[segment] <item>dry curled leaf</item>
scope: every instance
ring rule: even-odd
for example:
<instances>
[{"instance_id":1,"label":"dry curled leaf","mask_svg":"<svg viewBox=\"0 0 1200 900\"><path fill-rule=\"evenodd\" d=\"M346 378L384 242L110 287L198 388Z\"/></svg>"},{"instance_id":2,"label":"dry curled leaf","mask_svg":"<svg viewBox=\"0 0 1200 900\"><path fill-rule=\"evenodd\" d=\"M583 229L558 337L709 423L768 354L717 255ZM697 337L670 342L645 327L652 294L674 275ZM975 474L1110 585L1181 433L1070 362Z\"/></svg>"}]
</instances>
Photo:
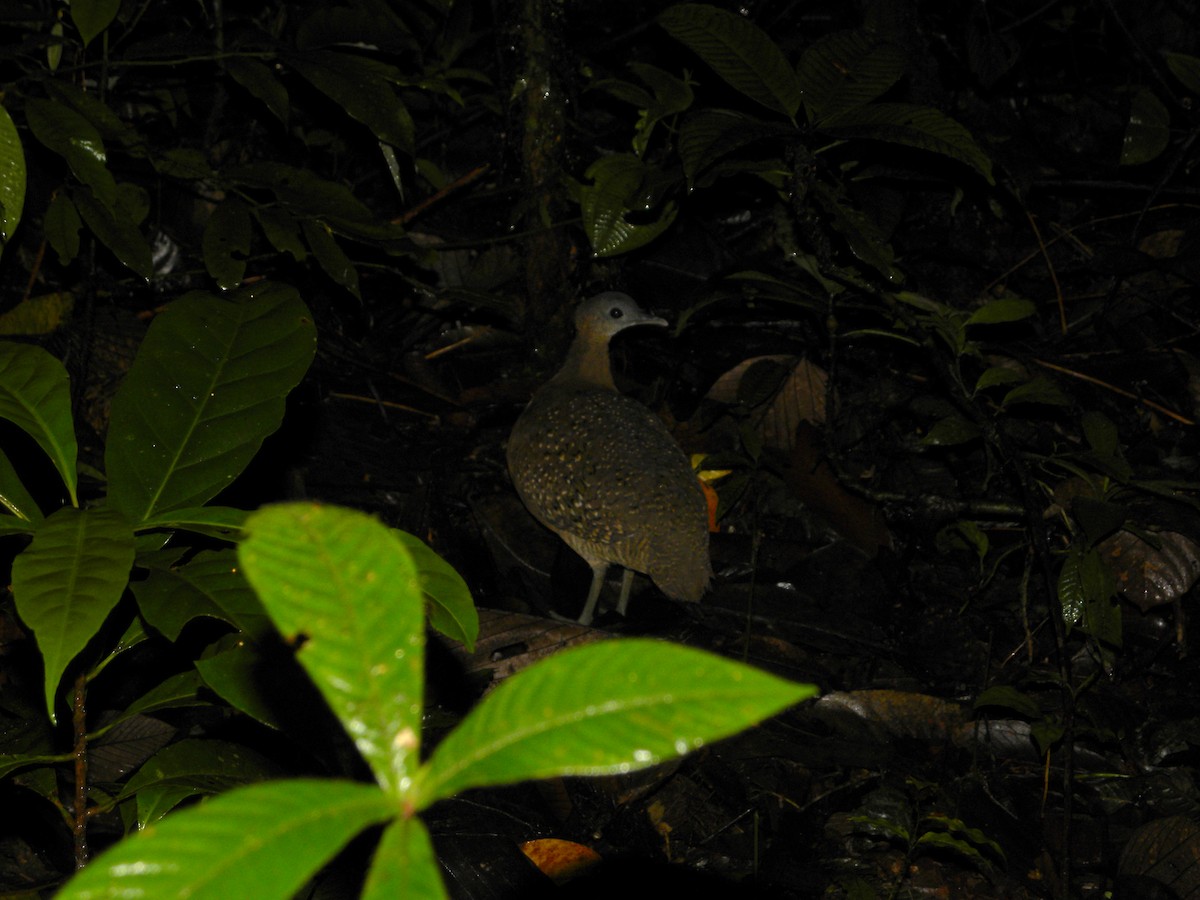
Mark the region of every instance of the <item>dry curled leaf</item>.
<instances>
[{"instance_id":1,"label":"dry curled leaf","mask_svg":"<svg viewBox=\"0 0 1200 900\"><path fill-rule=\"evenodd\" d=\"M1101 541L1098 547L1102 557L1116 580L1118 589L1144 612L1156 607L1176 602L1192 588L1200 574L1200 545L1184 535L1174 532L1159 532L1152 536L1158 546L1128 531L1120 531Z\"/></svg>"},{"instance_id":2,"label":"dry curled leaf","mask_svg":"<svg viewBox=\"0 0 1200 900\"><path fill-rule=\"evenodd\" d=\"M758 356L745 360L718 378L707 395L708 399L731 405L742 402L753 411L751 420L757 427L762 437L764 446L790 452L793 447L795 431L801 422L820 424L825 421L828 375L822 368L803 358L786 355Z\"/></svg>"}]
</instances>

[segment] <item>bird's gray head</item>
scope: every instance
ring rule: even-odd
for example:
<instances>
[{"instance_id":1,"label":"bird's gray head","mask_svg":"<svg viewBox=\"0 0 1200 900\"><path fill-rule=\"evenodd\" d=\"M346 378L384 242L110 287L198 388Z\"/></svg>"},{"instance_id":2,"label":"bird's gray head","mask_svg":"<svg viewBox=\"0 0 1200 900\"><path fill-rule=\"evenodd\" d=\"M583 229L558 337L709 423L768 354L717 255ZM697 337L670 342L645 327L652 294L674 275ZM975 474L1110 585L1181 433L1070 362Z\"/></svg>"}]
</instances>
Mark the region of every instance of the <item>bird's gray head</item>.
<instances>
[{"instance_id":1,"label":"bird's gray head","mask_svg":"<svg viewBox=\"0 0 1200 900\"><path fill-rule=\"evenodd\" d=\"M584 301L577 309L574 320L578 332L609 337L626 328L641 325L668 326L668 322L645 311L628 295L618 292L604 292Z\"/></svg>"}]
</instances>

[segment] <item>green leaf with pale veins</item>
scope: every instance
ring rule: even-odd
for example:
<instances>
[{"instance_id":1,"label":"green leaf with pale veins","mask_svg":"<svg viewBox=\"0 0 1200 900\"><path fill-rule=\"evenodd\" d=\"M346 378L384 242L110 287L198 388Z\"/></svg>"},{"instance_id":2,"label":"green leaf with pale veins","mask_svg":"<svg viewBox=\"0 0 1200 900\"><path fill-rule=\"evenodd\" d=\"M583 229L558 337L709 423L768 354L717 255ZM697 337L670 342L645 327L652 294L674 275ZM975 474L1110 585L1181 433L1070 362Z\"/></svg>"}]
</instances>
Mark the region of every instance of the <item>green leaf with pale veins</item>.
<instances>
[{"instance_id":1,"label":"green leaf with pale veins","mask_svg":"<svg viewBox=\"0 0 1200 900\"><path fill-rule=\"evenodd\" d=\"M116 181L107 167L107 156L102 138L98 130L83 116L67 105L40 98L31 98L25 103L26 120L35 138L49 149L63 157L77 178L90 188L95 197L111 215L116 211Z\"/></svg>"},{"instance_id":2,"label":"green leaf with pale veins","mask_svg":"<svg viewBox=\"0 0 1200 900\"><path fill-rule=\"evenodd\" d=\"M282 420L286 395L298 384L314 355L316 337L311 317L294 288L261 282L229 301L196 291L173 302L152 324L130 370L113 401L106 449L109 501L137 524L170 511L203 505L234 480Z\"/></svg>"},{"instance_id":3,"label":"green leaf with pale veins","mask_svg":"<svg viewBox=\"0 0 1200 900\"><path fill-rule=\"evenodd\" d=\"M236 555L232 549L218 551L203 551L182 565L166 568L138 561L149 569L147 577L131 586L143 616L148 623L172 641L177 640L185 625L196 618L207 617L231 623L247 634L258 636L269 629L269 620L257 598L237 566Z\"/></svg>"},{"instance_id":4,"label":"green leaf with pale veins","mask_svg":"<svg viewBox=\"0 0 1200 900\"><path fill-rule=\"evenodd\" d=\"M34 534L31 545L15 559L12 569L13 592L18 614L33 632L44 664L46 705L52 722L55 718L54 700L61 677L71 661L96 634L127 586L135 552L133 532L127 520L116 510L104 508L81 510L67 507L47 517Z\"/></svg>"},{"instance_id":5,"label":"green leaf with pale veins","mask_svg":"<svg viewBox=\"0 0 1200 900\"><path fill-rule=\"evenodd\" d=\"M752 100L793 119L800 106L801 96L799 81L780 47L760 28L743 16L704 4L679 4L664 11L657 20L672 36L687 46L732 87Z\"/></svg>"},{"instance_id":6,"label":"green leaf with pale veins","mask_svg":"<svg viewBox=\"0 0 1200 900\"><path fill-rule=\"evenodd\" d=\"M397 898L420 898L424 900L444 900L447 896L428 831L420 819L415 817L399 818L390 823L384 831L371 864L360 900L393 900Z\"/></svg>"},{"instance_id":7,"label":"green leaf with pale veins","mask_svg":"<svg viewBox=\"0 0 1200 900\"><path fill-rule=\"evenodd\" d=\"M31 436L48 456L61 476L68 491L72 506L77 503L76 491L77 479L77 444L72 420L69 378L63 365L47 352L37 346L0 342L0 417L12 422Z\"/></svg>"},{"instance_id":8,"label":"green leaf with pale veins","mask_svg":"<svg viewBox=\"0 0 1200 900\"><path fill-rule=\"evenodd\" d=\"M478 612L471 597L470 591L461 575L425 543L413 535L400 531L393 532L409 553L415 565L422 590L429 603L430 625L445 635L464 644L468 652L472 652L479 628Z\"/></svg>"},{"instance_id":9,"label":"green leaf with pale veins","mask_svg":"<svg viewBox=\"0 0 1200 900\"><path fill-rule=\"evenodd\" d=\"M632 223L625 216L630 212L646 213L645 203L638 197L647 175L647 166L632 154L603 157L592 164L584 175L593 182L580 190L580 202L585 231L595 254L601 257L611 256L641 247L661 235L674 221L677 211L673 203L665 203L657 219L644 223Z\"/></svg>"},{"instance_id":10,"label":"green leaf with pale veins","mask_svg":"<svg viewBox=\"0 0 1200 900\"><path fill-rule=\"evenodd\" d=\"M333 709L385 790L397 798L405 793L418 762L424 677L424 605L421 587L411 556L393 531L367 515L344 509L297 503L267 507L251 516L244 527L248 536L237 548L244 573L285 638L299 648L296 656Z\"/></svg>"},{"instance_id":11,"label":"green leaf with pale veins","mask_svg":"<svg viewBox=\"0 0 1200 900\"><path fill-rule=\"evenodd\" d=\"M991 160L978 145L968 130L958 122L936 109L903 103L875 103L860 108L847 110L832 116L819 124L823 131L840 138L878 140L911 147L938 154L968 165L984 177L990 184L994 184Z\"/></svg>"},{"instance_id":12,"label":"green leaf with pale veins","mask_svg":"<svg viewBox=\"0 0 1200 900\"><path fill-rule=\"evenodd\" d=\"M144 898L148 900L228 900L233 897L260 900L287 900L352 838L369 826L386 821L398 813L393 801L375 786L336 780L297 779L262 783L235 789L193 808L183 810L115 845L84 868L56 895L59 900L99 900L103 898Z\"/></svg>"},{"instance_id":13,"label":"green leaf with pale veins","mask_svg":"<svg viewBox=\"0 0 1200 900\"><path fill-rule=\"evenodd\" d=\"M905 72L905 57L902 49L869 31L856 29L836 32L818 39L804 51L797 72L809 119L818 122L834 114L864 106L888 91Z\"/></svg>"},{"instance_id":14,"label":"green leaf with pale veins","mask_svg":"<svg viewBox=\"0 0 1200 900\"><path fill-rule=\"evenodd\" d=\"M686 753L745 728L817 693L816 686L792 683L756 669L686 646L644 639L630 639L593 644L559 653L502 682L436 747L415 788L414 806L419 809L468 788L564 775L607 775L643 768Z\"/></svg>"}]
</instances>

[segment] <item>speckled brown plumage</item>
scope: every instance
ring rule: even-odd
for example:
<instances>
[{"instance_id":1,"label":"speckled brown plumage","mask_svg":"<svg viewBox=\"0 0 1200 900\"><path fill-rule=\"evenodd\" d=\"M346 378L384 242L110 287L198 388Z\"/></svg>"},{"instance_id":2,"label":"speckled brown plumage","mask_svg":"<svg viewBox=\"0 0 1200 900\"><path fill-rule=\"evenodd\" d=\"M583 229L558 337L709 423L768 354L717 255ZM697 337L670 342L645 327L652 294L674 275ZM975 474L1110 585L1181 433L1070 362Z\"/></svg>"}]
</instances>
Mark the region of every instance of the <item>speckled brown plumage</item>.
<instances>
[{"instance_id":1,"label":"speckled brown plumage","mask_svg":"<svg viewBox=\"0 0 1200 900\"><path fill-rule=\"evenodd\" d=\"M666 595L679 600L699 601L711 578L705 498L690 464L660 419L636 401L615 391L609 361L609 341L614 334L630 326L668 324L642 311L627 295L609 292L586 301L575 315L577 333L563 368L537 392L513 428L508 445L508 464L516 490L533 515L557 534L593 568L593 581L580 623L590 623L606 571L613 563L627 569L618 611L625 612L631 570L647 574Z\"/></svg>"}]
</instances>

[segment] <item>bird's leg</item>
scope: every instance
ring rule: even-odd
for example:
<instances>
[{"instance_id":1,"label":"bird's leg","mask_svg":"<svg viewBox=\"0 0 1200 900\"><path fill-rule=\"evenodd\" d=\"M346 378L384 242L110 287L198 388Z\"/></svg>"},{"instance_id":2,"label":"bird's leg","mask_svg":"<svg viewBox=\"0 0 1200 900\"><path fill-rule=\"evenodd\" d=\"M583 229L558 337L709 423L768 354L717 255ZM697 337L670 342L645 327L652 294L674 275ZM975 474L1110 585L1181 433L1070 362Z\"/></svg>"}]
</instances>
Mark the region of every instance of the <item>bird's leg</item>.
<instances>
[{"instance_id":1,"label":"bird's leg","mask_svg":"<svg viewBox=\"0 0 1200 900\"><path fill-rule=\"evenodd\" d=\"M617 608L617 612L622 616L625 616L630 596L634 573L634 569L626 568L623 571L621 587Z\"/></svg>"},{"instance_id":2,"label":"bird's leg","mask_svg":"<svg viewBox=\"0 0 1200 900\"><path fill-rule=\"evenodd\" d=\"M609 564L604 562L591 563L593 575L592 582L584 608L578 620L578 624L586 626L591 624L601 589L604 583Z\"/></svg>"}]
</instances>

